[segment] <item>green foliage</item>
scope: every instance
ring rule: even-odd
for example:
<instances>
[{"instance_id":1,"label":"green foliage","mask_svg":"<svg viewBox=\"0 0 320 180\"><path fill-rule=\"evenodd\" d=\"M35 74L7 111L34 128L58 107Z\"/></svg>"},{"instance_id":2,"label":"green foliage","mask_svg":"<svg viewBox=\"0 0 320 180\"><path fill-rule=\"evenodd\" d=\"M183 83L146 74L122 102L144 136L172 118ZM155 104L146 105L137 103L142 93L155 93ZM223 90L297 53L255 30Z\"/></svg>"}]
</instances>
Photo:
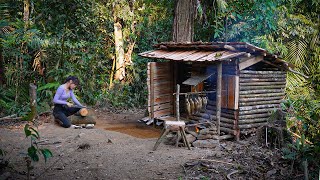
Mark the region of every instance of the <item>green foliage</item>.
<instances>
[{"instance_id":1,"label":"green foliage","mask_svg":"<svg viewBox=\"0 0 320 180\"><path fill-rule=\"evenodd\" d=\"M25 131L26 138L30 138L31 142L30 146L27 150L27 155L32 161L37 162L39 161L39 155L37 154L43 155L46 163L47 159L53 156L52 152L48 149L45 149L39 148L36 142L36 140L39 140L40 138L40 136L37 130L32 127L28 124L26 124L24 128L24 133Z\"/></svg>"},{"instance_id":2,"label":"green foliage","mask_svg":"<svg viewBox=\"0 0 320 180\"><path fill-rule=\"evenodd\" d=\"M287 129L301 136L301 138L296 138L292 144L288 144L288 147L283 149L284 158L291 160L301 165L305 160L307 160L312 173L316 174L318 169L320 168L319 164L320 160L320 100L315 100L313 96L301 96L301 94L295 99L289 99L282 104L282 108L287 112ZM312 144L307 144L305 140L309 140Z\"/></svg>"},{"instance_id":3,"label":"green foliage","mask_svg":"<svg viewBox=\"0 0 320 180\"><path fill-rule=\"evenodd\" d=\"M7 152L1 149L0 150L0 156L4 156L6 153Z\"/></svg>"}]
</instances>

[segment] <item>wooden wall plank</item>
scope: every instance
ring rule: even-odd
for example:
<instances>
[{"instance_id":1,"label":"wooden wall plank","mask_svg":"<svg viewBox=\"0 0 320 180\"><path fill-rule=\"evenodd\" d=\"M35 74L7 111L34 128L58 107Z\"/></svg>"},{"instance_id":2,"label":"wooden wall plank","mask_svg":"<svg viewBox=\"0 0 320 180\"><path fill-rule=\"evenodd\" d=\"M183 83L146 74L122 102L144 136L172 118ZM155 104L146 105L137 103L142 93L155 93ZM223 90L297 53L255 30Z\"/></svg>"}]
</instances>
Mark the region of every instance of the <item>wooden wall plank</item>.
<instances>
[{"instance_id":1,"label":"wooden wall plank","mask_svg":"<svg viewBox=\"0 0 320 180\"><path fill-rule=\"evenodd\" d=\"M172 106L173 100L173 87L172 82L173 76L171 64L170 62L152 62L148 63L147 75L148 75L147 81L148 91L148 106L149 116L152 118L156 118L164 115L168 115L172 114L173 110L173 104Z\"/></svg>"}]
</instances>

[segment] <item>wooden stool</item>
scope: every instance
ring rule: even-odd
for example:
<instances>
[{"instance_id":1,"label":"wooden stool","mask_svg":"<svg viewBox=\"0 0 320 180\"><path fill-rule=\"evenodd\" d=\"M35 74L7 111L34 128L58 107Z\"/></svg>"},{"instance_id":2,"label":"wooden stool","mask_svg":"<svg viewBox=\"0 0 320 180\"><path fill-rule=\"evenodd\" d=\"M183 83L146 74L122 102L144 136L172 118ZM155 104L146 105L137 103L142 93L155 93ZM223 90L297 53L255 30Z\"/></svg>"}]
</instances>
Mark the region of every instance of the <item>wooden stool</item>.
<instances>
[{"instance_id":1,"label":"wooden stool","mask_svg":"<svg viewBox=\"0 0 320 180\"><path fill-rule=\"evenodd\" d=\"M162 142L164 138L170 131L177 132L178 136L176 144L177 147L178 142L180 138L179 139L180 134L181 134L184 145L188 147L189 150L191 150L190 146L187 140L185 130L185 122L183 121L165 121L164 126L164 128L161 134L161 135L154 146L153 151L155 151L161 142Z\"/></svg>"}]
</instances>

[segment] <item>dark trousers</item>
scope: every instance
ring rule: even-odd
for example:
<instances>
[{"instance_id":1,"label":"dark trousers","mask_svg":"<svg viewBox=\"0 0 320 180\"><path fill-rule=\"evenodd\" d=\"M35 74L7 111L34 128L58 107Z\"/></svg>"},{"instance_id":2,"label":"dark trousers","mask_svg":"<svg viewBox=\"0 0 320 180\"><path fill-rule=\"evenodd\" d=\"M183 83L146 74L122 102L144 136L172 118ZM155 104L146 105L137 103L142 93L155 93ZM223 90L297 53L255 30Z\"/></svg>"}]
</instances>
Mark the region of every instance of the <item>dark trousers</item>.
<instances>
[{"instance_id":1,"label":"dark trousers","mask_svg":"<svg viewBox=\"0 0 320 180\"><path fill-rule=\"evenodd\" d=\"M68 107L67 105L55 104L53 111L53 114L56 119L61 126L67 128L69 128L71 126L71 122L70 121L67 117L72 115L78 112L81 108L73 107Z\"/></svg>"}]
</instances>

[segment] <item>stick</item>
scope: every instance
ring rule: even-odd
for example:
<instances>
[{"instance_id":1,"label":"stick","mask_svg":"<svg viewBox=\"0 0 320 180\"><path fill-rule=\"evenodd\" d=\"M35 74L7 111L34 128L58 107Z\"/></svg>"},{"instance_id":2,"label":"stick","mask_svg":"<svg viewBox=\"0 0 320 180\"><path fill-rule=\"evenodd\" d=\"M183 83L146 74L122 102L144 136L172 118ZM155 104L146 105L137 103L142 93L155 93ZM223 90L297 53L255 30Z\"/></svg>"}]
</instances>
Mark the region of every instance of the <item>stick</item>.
<instances>
[{"instance_id":1,"label":"stick","mask_svg":"<svg viewBox=\"0 0 320 180\"><path fill-rule=\"evenodd\" d=\"M301 139L301 136L293 132L288 129L288 133L289 132L296 137L299 137L297 138ZM307 142L307 143L312 145L313 143L306 139L305 138L305 142Z\"/></svg>"},{"instance_id":2,"label":"stick","mask_svg":"<svg viewBox=\"0 0 320 180\"><path fill-rule=\"evenodd\" d=\"M0 118L0 120L10 118L17 116L17 114L13 114L11 115L10 115Z\"/></svg>"},{"instance_id":3,"label":"stick","mask_svg":"<svg viewBox=\"0 0 320 180\"><path fill-rule=\"evenodd\" d=\"M15 118L3 117L5 118L0 118L0 120L20 120L24 118L22 117L13 117Z\"/></svg>"},{"instance_id":4,"label":"stick","mask_svg":"<svg viewBox=\"0 0 320 180\"><path fill-rule=\"evenodd\" d=\"M303 163L304 173L304 180L308 180L309 179L308 174L308 163L306 159Z\"/></svg>"},{"instance_id":5,"label":"stick","mask_svg":"<svg viewBox=\"0 0 320 180\"><path fill-rule=\"evenodd\" d=\"M234 166L238 166L240 165L231 163L218 160L210 159L193 159L196 160L210 162L214 162L226 164Z\"/></svg>"},{"instance_id":6,"label":"stick","mask_svg":"<svg viewBox=\"0 0 320 180\"><path fill-rule=\"evenodd\" d=\"M227 179L230 180L232 179L230 176L240 171L236 170L232 172L227 175Z\"/></svg>"}]
</instances>

